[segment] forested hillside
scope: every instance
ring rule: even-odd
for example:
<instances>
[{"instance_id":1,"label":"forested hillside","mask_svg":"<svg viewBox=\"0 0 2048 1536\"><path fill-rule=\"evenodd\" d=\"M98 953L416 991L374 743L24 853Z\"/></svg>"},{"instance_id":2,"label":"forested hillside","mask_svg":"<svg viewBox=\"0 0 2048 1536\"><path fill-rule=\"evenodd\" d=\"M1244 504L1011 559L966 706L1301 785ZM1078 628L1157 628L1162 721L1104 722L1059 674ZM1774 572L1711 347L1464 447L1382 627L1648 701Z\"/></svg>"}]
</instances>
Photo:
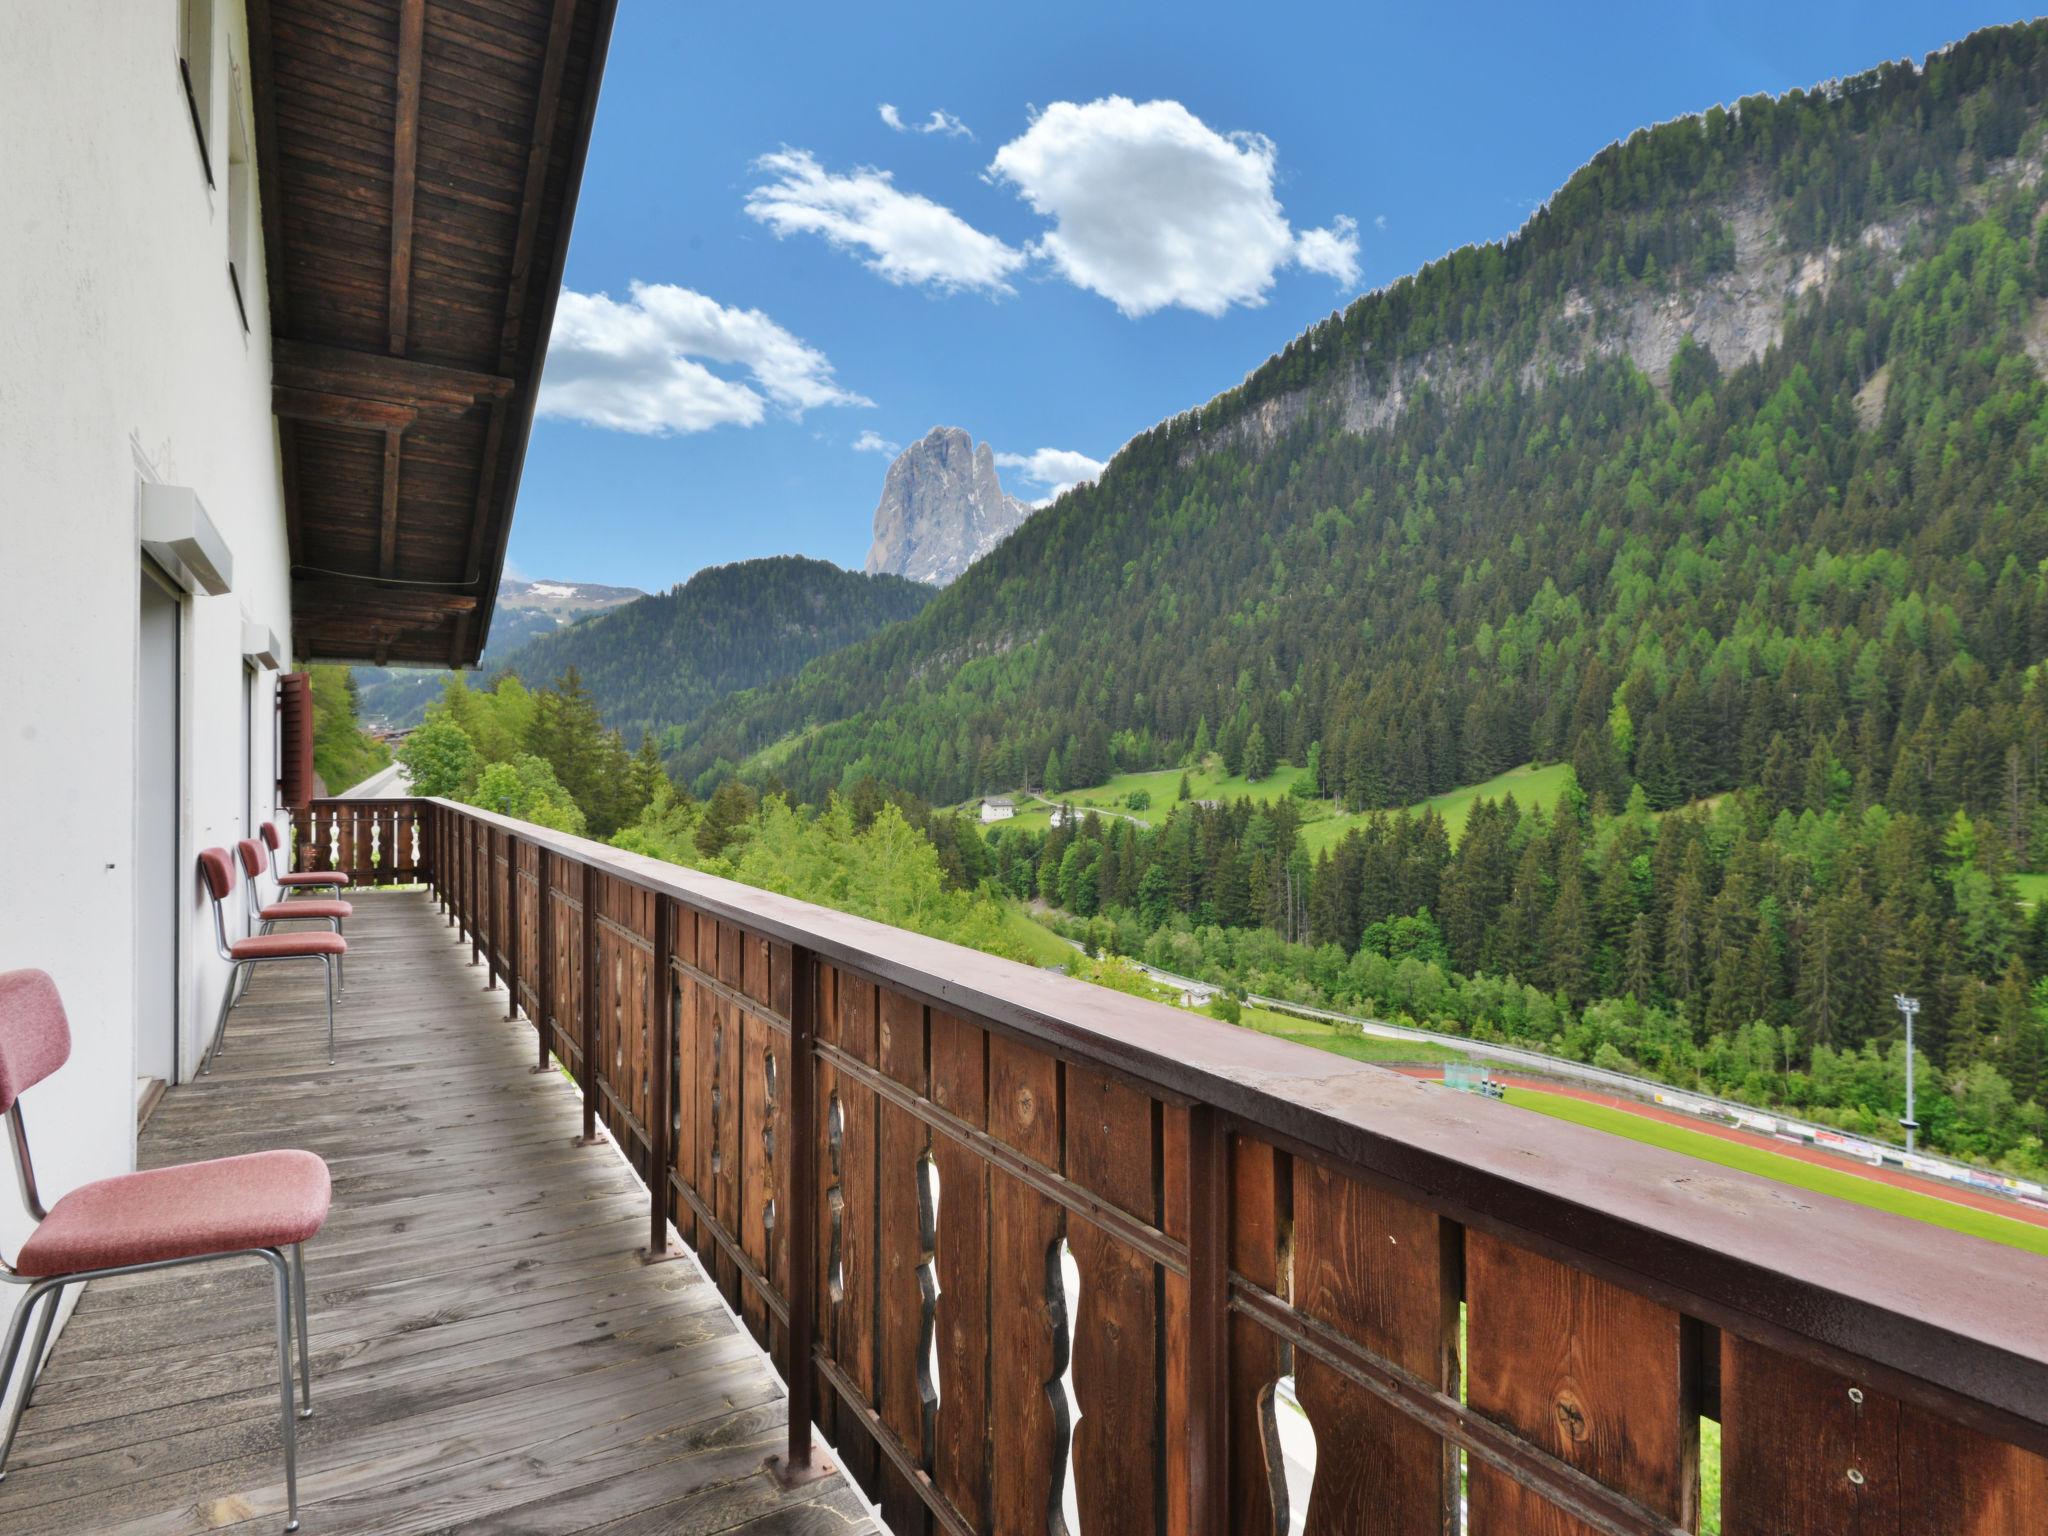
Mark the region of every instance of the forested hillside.
<instances>
[{"instance_id":1,"label":"forested hillside","mask_svg":"<svg viewBox=\"0 0 2048 1536\"><path fill-rule=\"evenodd\" d=\"M1100 725L1118 767L1156 767L1242 715L1289 761L1320 739L1331 784L1354 804L1403 804L1533 758L1567 758L1622 705L1632 725L1625 763L1670 803L1761 779L1769 740L1797 697L1778 752L1801 763L1839 730L1881 791L1938 689L1943 734L1967 706L2004 722L1963 794L1987 810L2040 619L2048 525L2038 503L2039 177L2047 31L2038 26L1983 34L1916 70L1893 65L1840 86L1663 124L1597 156L1514 241L1456 253L1313 330L1228 395L1133 441L1102 477L1036 516L907 625L705 718L670 755L686 779L810 727L775 770L806 797L868 771L941 802L1016 784Z\"/></svg>"},{"instance_id":2,"label":"forested hillside","mask_svg":"<svg viewBox=\"0 0 2048 1536\"><path fill-rule=\"evenodd\" d=\"M1456 847L1434 818L1388 818L1311 860L1288 804L1166 807L1150 827L1102 822L997 837L997 879L1093 920L1106 943L1455 1023L1594 1050L1884 1122L1897 1073L1890 991L1923 993L1925 1041L1948 1087L1949 1144L2039 1163L2048 943L2013 874L2048 869L2048 695L2036 684L2048 644L2048 264L2040 221L2048 27L1986 32L1926 62L1662 125L1596 156L1513 241L1459 252L1318 326L1228 394L1133 441L1101 477L1037 515L912 621L713 710L672 742L668 760L691 783L738 771L810 801L869 777L943 803L1036 781L1056 762L1068 778L1188 761L1200 745L1314 766L1317 790L1351 809L1406 805L1528 761L1571 763L1579 789L1555 812L1477 811Z\"/></svg>"},{"instance_id":3,"label":"forested hillside","mask_svg":"<svg viewBox=\"0 0 2048 1536\"><path fill-rule=\"evenodd\" d=\"M530 642L502 662L533 688L548 685L570 668L577 670L606 723L632 739L691 719L725 695L795 674L809 661L917 614L934 594L930 587L900 577L847 571L823 561L788 555L707 568L667 593L647 597Z\"/></svg>"}]
</instances>

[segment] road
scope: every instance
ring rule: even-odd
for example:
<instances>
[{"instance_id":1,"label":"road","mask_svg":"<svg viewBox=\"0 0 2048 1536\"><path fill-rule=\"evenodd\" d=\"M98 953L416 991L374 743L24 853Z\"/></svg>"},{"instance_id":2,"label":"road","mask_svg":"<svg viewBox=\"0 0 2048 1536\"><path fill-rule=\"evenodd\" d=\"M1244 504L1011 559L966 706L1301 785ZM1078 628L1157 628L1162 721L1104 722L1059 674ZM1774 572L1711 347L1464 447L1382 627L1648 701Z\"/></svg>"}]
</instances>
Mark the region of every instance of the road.
<instances>
[{"instance_id":1,"label":"road","mask_svg":"<svg viewBox=\"0 0 2048 1536\"><path fill-rule=\"evenodd\" d=\"M384 799L409 795L409 781L404 765L395 761L387 767L333 798L348 800Z\"/></svg>"}]
</instances>

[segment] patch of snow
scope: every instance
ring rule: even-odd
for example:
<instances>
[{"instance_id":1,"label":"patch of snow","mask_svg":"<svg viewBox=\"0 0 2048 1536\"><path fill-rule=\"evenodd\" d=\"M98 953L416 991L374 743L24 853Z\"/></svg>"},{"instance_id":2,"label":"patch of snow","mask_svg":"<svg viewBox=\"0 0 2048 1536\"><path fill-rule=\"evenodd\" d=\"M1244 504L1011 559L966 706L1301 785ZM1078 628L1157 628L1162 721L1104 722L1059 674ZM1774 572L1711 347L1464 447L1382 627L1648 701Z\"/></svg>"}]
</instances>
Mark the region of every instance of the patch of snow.
<instances>
[{"instance_id":1,"label":"patch of snow","mask_svg":"<svg viewBox=\"0 0 2048 1536\"><path fill-rule=\"evenodd\" d=\"M579 589L575 586L549 582L536 582L531 584L528 590L531 595L551 597L575 597Z\"/></svg>"}]
</instances>

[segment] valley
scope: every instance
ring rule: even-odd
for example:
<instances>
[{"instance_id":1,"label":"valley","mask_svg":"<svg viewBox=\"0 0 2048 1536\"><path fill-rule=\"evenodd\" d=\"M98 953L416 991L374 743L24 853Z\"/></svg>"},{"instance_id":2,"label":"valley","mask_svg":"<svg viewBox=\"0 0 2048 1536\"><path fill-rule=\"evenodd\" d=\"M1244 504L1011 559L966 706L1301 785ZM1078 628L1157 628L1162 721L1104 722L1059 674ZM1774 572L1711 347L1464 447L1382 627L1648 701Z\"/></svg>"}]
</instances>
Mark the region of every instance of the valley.
<instances>
[{"instance_id":1,"label":"valley","mask_svg":"<svg viewBox=\"0 0 2048 1536\"><path fill-rule=\"evenodd\" d=\"M1087 948L1089 978L1118 985L1120 956L1218 987L1535 1048L1880 1137L1897 1134L1908 1058L1892 995L1921 999L1912 1058L1930 1147L2035 1177L2048 1159L2048 690L2037 685L2048 646L2048 252L2039 194L2048 157L2048 28L1988 31L1925 63L1661 123L1599 153L1509 241L1460 249L1317 324L1222 395L1131 440L1102 473L985 541L943 586L797 560L745 562L556 630L506 659L506 675L433 708L469 741L456 793L507 792L634 848L1045 965ZM914 486L952 485L951 534L995 517L987 444L938 428L891 469L906 530ZM984 802L1004 796L1015 814L981 824Z\"/></svg>"}]
</instances>

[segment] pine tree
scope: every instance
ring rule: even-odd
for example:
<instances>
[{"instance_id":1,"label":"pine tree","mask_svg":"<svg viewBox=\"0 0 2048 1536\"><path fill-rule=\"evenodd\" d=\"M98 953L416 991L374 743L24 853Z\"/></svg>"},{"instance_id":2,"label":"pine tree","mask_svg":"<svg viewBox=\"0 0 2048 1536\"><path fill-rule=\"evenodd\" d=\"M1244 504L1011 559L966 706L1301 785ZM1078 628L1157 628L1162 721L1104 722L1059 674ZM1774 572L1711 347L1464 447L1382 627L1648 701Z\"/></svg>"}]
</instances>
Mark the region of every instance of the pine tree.
<instances>
[{"instance_id":1,"label":"pine tree","mask_svg":"<svg viewBox=\"0 0 2048 1536\"><path fill-rule=\"evenodd\" d=\"M1655 985L1654 946L1651 938L1649 918L1644 914L1638 914L1631 923L1623 960L1622 982L1625 993L1641 1004L1653 1001Z\"/></svg>"},{"instance_id":2,"label":"pine tree","mask_svg":"<svg viewBox=\"0 0 2048 1536\"><path fill-rule=\"evenodd\" d=\"M1559 877L1556 899L1550 914L1546 938L1548 982L1551 988L1579 1004L1589 997L1590 971L1588 961L1590 930L1583 880L1577 861L1571 861Z\"/></svg>"},{"instance_id":3,"label":"pine tree","mask_svg":"<svg viewBox=\"0 0 2048 1536\"><path fill-rule=\"evenodd\" d=\"M1253 783L1263 780L1272 772L1273 764L1266 742L1262 727L1254 722L1246 739L1243 761L1244 776Z\"/></svg>"}]
</instances>

